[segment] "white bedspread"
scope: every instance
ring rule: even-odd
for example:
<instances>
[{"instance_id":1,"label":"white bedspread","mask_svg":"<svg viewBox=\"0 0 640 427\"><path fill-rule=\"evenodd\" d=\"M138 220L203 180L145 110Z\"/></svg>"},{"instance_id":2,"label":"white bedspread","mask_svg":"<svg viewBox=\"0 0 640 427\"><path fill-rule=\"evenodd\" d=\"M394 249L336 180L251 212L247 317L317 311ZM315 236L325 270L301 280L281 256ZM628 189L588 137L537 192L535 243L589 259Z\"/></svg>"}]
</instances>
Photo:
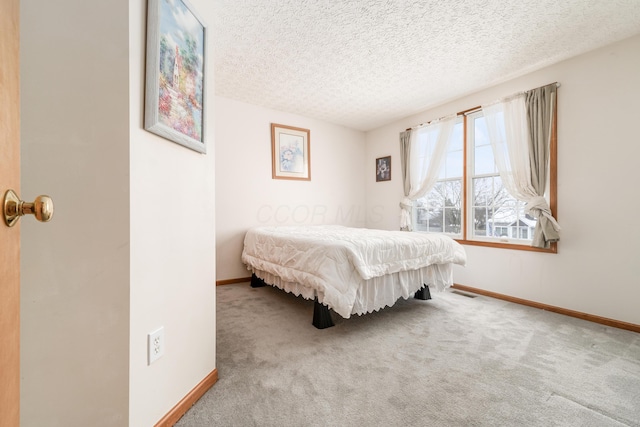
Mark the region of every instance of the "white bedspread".
<instances>
[{"instance_id":1,"label":"white bedspread","mask_svg":"<svg viewBox=\"0 0 640 427\"><path fill-rule=\"evenodd\" d=\"M386 278L392 278L406 272L403 277L421 278L425 275L439 275L438 280L431 280L439 289L451 285L451 264L466 265L466 255L462 246L447 236L434 234L396 231L388 231L338 226L280 226L276 227L255 227L246 233L242 258L247 267L268 283L307 298L317 296L319 301L327 305L343 317L348 318L350 314L364 312L390 305L388 295L382 303L358 304L357 299L364 293L375 299L376 292L359 288L368 283L384 283ZM401 291L393 291L404 297L422 287L422 281L409 286L403 285ZM449 267L439 271L429 271L431 266Z\"/></svg>"}]
</instances>

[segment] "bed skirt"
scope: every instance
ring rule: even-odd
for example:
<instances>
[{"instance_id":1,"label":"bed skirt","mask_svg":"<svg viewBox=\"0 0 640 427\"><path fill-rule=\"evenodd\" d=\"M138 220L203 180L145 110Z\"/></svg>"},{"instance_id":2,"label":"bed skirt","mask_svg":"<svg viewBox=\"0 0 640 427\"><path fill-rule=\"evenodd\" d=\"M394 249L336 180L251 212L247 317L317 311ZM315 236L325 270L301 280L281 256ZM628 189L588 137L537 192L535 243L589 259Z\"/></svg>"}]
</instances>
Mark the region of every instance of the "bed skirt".
<instances>
[{"instance_id":1,"label":"bed skirt","mask_svg":"<svg viewBox=\"0 0 640 427\"><path fill-rule=\"evenodd\" d=\"M441 292L453 284L453 264L448 264L435 264L416 270L402 271L366 280L361 279L350 314L361 315L379 310L388 306L392 306L399 298L407 299L414 296L415 292L426 286ZM317 299L320 303L325 304L323 291L302 285L302 284L284 281L279 277L264 271L250 268L255 275L266 283L298 296L311 300ZM351 317L343 312L337 312L344 318Z\"/></svg>"}]
</instances>

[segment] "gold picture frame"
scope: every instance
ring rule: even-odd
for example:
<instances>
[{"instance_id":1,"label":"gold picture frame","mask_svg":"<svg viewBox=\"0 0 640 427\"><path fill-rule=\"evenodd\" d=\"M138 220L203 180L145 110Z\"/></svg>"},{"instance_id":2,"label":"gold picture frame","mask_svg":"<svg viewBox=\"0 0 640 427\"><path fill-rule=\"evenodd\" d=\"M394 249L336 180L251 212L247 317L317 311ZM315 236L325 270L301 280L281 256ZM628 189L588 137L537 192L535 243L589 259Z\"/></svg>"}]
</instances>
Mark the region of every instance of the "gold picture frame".
<instances>
[{"instance_id":1,"label":"gold picture frame","mask_svg":"<svg viewBox=\"0 0 640 427\"><path fill-rule=\"evenodd\" d=\"M272 150L272 179L301 180L311 181L310 160L310 130L281 124L272 123L271 128Z\"/></svg>"}]
</instances>

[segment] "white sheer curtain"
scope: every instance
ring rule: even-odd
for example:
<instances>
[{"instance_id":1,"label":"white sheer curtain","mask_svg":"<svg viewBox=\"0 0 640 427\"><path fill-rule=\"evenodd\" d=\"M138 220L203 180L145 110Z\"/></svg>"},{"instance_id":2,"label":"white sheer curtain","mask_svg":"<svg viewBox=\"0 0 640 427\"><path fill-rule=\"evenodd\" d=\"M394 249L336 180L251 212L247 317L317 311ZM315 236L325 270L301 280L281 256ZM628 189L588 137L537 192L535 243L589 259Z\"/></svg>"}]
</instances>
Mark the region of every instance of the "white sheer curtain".
<instances>
[{"instance_id":1,"label":"white sheer curtain","mask_svg":"<svg viewBox=\"0 0 640 427\"><path fill-rule=\"evenodd\" d=\"M496 164L503 183L508 192L517 199L526 202L526 211L534 213L536 217L543 215L550 221L554 229L559 230L559 226L551 214L546 199L537 193L532 184L529 144L530 135L525 94L523 93L490 105L481 107L485 118Z\"/></svg>"},{"instance_id":2,"label":"white sheer curtain","mask_svg":"<svg viewBox=\"0 0 640 427\"><path fill-rule=\"evenodd\" d=\"M519 94L507 100L498 102L482 108L486 123L489 136L493 150L495 161L503 183L508 192L518 200L527 201L537 196L531 184L531 173L527 140L529 135L524 94Z\"/></svg>"},{"instance_id":3,"label":"white sheer curtain","mask_svg":"<svg viewBox=\"0 0 640 427\"><path fill-rule=\"evenodd\" d=\"M409 171L408 175L410 187L409 193L403 199L400 204L401 210L400 227L404 230L411 230L412 219L411 212L413 201L426 195L436 184L448 147L456 120L457 115L451 115L418 128L411 131L410 146L408 163Z\"/></svg>"}]
</instances>

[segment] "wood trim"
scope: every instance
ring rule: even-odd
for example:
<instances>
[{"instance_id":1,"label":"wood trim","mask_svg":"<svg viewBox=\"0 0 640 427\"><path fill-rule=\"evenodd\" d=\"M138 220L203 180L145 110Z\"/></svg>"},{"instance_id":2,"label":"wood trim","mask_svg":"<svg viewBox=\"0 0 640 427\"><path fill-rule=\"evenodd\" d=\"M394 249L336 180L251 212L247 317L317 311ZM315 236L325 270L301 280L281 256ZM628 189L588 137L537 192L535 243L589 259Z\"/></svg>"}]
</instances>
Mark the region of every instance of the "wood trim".
<instances>
[{"instance_id":1,"label":"wood trim","mask_svg":"<svg viewBox=\"0 0 640 427\"><path fill-rule=\"evenodd\" d=\"M217 369L215 369L208 375L177 404L159 421L155 425L155 427L173 427L177 422L204 394L207 391L218 381L218 373Z\"/></svg>"},{"instance_id":2,"label":"wood trim","mask_svg":"<svg viewBox=\"0 0 640 427\"><path fill-rule=\"evenodd\" d=\"M471 113L473 113L482 109L481 105L474 107L458 112L457 115L460 115L465 116Z\"/></svg>"},{"instance_id":3,"label":"wood trim","mask_svg":"<svg viewBox=\"0 0 640 427\"><path fill-rule=\"evenodd\" d=\"M5 219L1 217L0 222L0 426L18 426L20 422L20 228L20 222L10 229L5 223ZM0 200L3 200L7 189L13 189L20 195L20 44L19 40L20 26L20 2L16 0L3 0L0 4L0 147Z\"/></svg>"},{"instance_id":4,"label":"wood trim","mask_svg":"<svg viewBox=\"0 0 640 427\"><path fill-rule=\"evenodd\" d=\"M473 240L455 239L459 243L465 245L478 246L499 248L504 249L519 250L535 252L546 253L557 253L557 245L555 242L550 245L550 248L539 248L531 246L525 245L514 244L495 242Z\"/></svg>"},{"instance_id":5,"label":"wood trim","mask_svg":"<svg viewBox=\"0 0 640 427\"><path fill-rule=\"evenodd\" d=\"M549 204L551 212L556 221L560 221L558 219L557 177L558 157L557 126L558 98L558 91L556 86L554 108L552 120L550 147L549 148L550 152L549 167ZM550 246L553 252L557 254L558 248L558 242L553 242Z\"/></svg>"},{"instance_id":6,"label":"wood trim","mask_svg":"<svg viewBox=\"0 0 640 427\"><path fill-rule=\"evenodd\" d=\"M216 286L220 286L224 285L240 283L249 282L251 281L251 277L247 277L243 278L237 278L233 279L221 280L216 281Z\"/></svg>"},{"instance_id":7,"label":"wood trim","mask_svg":"<svg viewBox=\"0 0 640 427\"><path fill-rule=\"evenodd\" d=\"M630 331L640 333L640 325L594 315L537 302L510 296L481 289L457 284L453 284L452 288L459 290L473 293L498 299L510 302L544 310L600 324Z\"/></svg>"}]
</instances>

